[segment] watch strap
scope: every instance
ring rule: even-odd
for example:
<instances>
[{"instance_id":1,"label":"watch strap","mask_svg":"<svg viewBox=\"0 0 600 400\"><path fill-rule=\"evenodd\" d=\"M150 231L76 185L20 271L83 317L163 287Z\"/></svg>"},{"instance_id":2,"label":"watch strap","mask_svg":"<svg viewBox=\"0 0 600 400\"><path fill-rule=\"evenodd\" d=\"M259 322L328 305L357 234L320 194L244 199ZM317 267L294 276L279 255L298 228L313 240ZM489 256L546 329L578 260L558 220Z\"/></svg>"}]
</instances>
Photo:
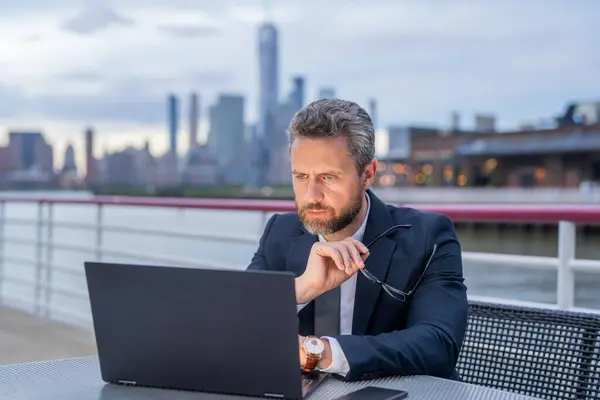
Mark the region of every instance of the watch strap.
<instances>
[{"instance_id":1,"label":"watch strap","mask_svg":"<svg viewBox=\"0 0 600 400\"><path fill-rule=\"evenodd\" d=\"M321 357L317 355L306 353L306 356L305 361L303 367L303 371L306 372L312 372L317 366L318 362L319 362Z\"/></svg>"}]
</instances>

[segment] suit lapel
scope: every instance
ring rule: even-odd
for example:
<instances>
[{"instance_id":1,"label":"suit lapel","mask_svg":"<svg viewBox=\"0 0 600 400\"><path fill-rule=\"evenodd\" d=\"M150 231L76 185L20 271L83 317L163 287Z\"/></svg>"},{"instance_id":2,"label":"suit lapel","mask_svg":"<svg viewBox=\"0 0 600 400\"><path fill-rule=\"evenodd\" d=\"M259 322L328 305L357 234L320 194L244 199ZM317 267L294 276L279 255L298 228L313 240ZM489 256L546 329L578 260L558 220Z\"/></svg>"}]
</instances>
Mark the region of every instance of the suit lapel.
<instances>
[{"instance_id":1,"label":"suit lapel","mask_svg":"<svg viewBox=\"0 0 600 400\"><path fill-rule=\"evenodd\" d=\"M382 290L381 285L374 283L365 277L362 273L358 272L352 330L353 334L362 335L366 332L370 318L372 314L380 294ZM368 193L370 197L371 206L362 242L368 244L379 235L391 227L393 220L387 209L386 205L380 200L369 190ZM381 280L385 280L392 256L396 248L396 242L390 239L383 237L373 244L370 250L370 254L365 263L366 269Z\"/></svg>"},{"instance_id":2,"label":"suit lapel","mask_svg":"<svg viewBox=\"0 0 600 400\"><path fill-rule=\"evenodd\" d=\"M318 240L318 237L309 233L301 227L301 233L292 239L291 243L286 255L286 270L294 272L297 277L304 273L312 245ZM305 336L314 334L314 303L310 302L298 313L299 325L299 334Z\"/></svg>"},{"instance_id":3,"label":"suit lapel","mask_svg":"<svg viewBox=\"0 0 600 400\"><path fill-rule=\"evenodd\" d=\"M318 241L318 236L310 234L302 229L300 235L293 238L286 255L286 270L294 272L299 277L305 271L311 248L316 241Z\"/></svg>"}]
</instances>

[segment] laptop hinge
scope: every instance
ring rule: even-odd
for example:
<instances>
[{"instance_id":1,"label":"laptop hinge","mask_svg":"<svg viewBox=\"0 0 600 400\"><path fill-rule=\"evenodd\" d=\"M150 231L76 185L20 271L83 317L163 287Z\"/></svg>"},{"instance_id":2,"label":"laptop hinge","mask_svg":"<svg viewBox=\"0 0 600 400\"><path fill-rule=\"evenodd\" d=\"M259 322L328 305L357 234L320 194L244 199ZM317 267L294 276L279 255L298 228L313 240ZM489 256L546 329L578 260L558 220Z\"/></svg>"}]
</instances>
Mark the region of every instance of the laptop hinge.
<instances>
[{"instance_id":1,"label":"laptop hinge","mask_svg":"<svg viewBox=\"0 0 600 400\"><path fill-rule=\"evenodd\" d=\"M264 396L267 397L284 398L285 396L283 394L273 393L265 393Z\"/></svg>"}]
</instances>

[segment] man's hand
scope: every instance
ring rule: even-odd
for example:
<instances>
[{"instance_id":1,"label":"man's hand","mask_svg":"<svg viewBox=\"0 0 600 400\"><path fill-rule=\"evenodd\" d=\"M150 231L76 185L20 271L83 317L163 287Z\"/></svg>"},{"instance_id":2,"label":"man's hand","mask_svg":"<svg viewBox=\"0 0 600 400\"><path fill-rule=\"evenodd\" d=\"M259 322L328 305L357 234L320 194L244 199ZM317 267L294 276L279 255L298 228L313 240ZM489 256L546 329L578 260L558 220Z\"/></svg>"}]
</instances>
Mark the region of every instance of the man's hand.
<instances>
[{"instance_id":1,"label":"man's hand","mask_svg":"<svg viewBox=\"0 0 600 400\"><path fill-rule=\"evenodd\" d=\"M338 242L316 242L312 247L305 272L296 280L296 285L297 303L302 304L310 301L323 293L332 289L340 285L352 276L360 269L364 268L364 262L369 255L369 251L365 245L356 239L350 237Z\"/></svg>"}]
</instances>

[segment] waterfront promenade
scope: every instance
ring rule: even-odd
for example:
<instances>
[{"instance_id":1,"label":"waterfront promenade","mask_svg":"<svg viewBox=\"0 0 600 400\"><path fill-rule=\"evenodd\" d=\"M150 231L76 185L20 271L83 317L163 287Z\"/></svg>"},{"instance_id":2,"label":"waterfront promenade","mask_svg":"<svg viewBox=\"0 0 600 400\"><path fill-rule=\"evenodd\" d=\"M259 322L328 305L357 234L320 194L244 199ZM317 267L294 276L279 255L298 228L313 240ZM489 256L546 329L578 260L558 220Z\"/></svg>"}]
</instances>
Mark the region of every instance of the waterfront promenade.
<instances>
[{"instance_id":1,"label":"waterfront promenade","mask_svg":"<svg viewBox=\"0 0 600 400\"><path fill-rule=\"evenodd\" d=\"M45 320L24 312L15 309L0 306L0 364L4 364L45 360L92 355L97 355L95 340L93 333L85 330Z\"/></svg>"},{"instance_id":2,"label":"waterfront promenade","mask_svg":"<svg viewBox=\"0 0 600 400\"><path fill-rule=\"evenodd\" d=\"M0 308L0 364L66 358L96 354L83 262L93 260L179 266L240 269L245 267L256 249L259 236L272 213L293 210L293 204L283 202L237 200L94 197L84 195L41 197L36 201L0 196L0 304L26 304L31 310L86 326L88 331L44 320L23 312ZM600 209L598 205L501 205L483 203L474 205L423 204L417 207L443 213L457 221L457 231L463 250L464 271L470 298L506 302L526 302L530 305L556 307L565 310L579 308L600 310L600 301L595 294L600 283L600 254L597 244L599 239Z\"/></svg>"}]
</instances>

